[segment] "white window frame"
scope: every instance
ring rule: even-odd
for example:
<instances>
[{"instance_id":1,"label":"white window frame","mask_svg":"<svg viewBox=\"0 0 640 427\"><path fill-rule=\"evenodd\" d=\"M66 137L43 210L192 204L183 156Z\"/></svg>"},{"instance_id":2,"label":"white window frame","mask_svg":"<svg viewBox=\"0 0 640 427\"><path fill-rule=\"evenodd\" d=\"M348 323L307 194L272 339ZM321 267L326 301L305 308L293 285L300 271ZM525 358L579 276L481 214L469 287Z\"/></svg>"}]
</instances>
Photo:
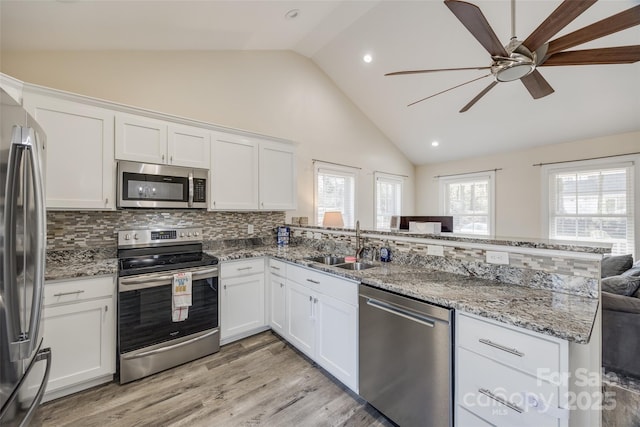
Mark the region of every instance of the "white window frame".
<instances>
[{"instance_id":1,"label":"white window frame","mask_svg":"<svg viewBox=\"0 0 640 427\"><path fill-rule=\"evenodd\" d=\"M578 171L588 169L600 168L604 169L608 168L621 167L631 164L633 165L633 180L634 204L633 208L634 234L634 260L640 253L640 207L638 206L640 199L640 155L623 155L606 158L586 160L545 165L541 166L541 191L542 195L541 212L541 227L542 237L546 239L550 239L549 203L549 174L564 171ZM554 241L562 241L574 243L578 245L585 241L577 241L555 240Z\"/></svg>"},{"instance_id":2,"label":"white window frame","mask_svg":"<svg viewBox=\"0 0 640 427\"><path fill-rule=\"evenodd\" d=\"M488 230L488 234L468 234L454 231L456 234L465 235L476 237L486 237L493 238L495 235L495 220L496 216L495 201L495 182L496 176L495 171L461 174L453 176L441 177L439 179L439 197L440 215L449 215L446 210L446 202L447 204L445 188L446 188L447 184L474 181L485 180L485 178L488 182L488 199L488 215L489 219Z\"/></svg>"},{"instance_id":3,"label":"white window frame","mask_svg":"<svg viewBox=\"0 0 640 427\"><path fill-rule=\"evenodd\" d=\"M316 226L322 226L322 224L317 224L318 220L318 175L323 171L325 171L339 175L352 177L354 182L353 209L353 218L354 224L352 225L347 223L345 217L345 228L354 228L357 217L358 195L358 177L359 169L357 168L332 164L319 161L315 161L314 164L314 191L313 195L314 199L314 218L313 220Z\"/></svg>"},{"instance_id":4,"label":"white window frame","mask_svg":"<svg viewBox=\"0 0 640 427\"><path fill-rule=\"evenodd\" d=\"M376 171L374 174L374 201L373 212L374 214L373 219L374 229L379 230L390 230L390 223L385 227L378 227L377 223L378 211L378 181L383 181L395 184L399 184L400 188L400 211L396 215L402 215L403 206L404 200L404 177L400 175L385 173Z\"/></svg>"}]
</instances>

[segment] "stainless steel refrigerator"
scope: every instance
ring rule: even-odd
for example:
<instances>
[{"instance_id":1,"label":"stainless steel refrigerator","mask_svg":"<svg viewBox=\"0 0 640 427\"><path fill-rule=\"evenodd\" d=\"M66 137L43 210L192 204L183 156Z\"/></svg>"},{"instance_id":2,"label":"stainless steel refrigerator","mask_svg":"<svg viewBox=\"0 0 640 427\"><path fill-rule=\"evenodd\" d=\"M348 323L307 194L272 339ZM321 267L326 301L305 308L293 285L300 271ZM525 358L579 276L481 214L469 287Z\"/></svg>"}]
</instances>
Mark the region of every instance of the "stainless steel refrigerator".
<instances>
[{"instance_id":1,"label":"stainless steel refrigerator","mask_svg":"<svg viewBox=\"0 0 640 427\"><path fill-rule=\"evenodd\" d=\"M51 353L49 349L42 349L42 335L40 325L43 301L46 234L46 215L43 182L43 166L44 134L38 125L10 95L0 89L0 267L0 426L28 426L44 393L51 364ZM35 394L26 392L27 377L30 384L39 382L40 386ZM44 369L32 369L36 364L46 364Z\"/></svg>"}]
</instances>

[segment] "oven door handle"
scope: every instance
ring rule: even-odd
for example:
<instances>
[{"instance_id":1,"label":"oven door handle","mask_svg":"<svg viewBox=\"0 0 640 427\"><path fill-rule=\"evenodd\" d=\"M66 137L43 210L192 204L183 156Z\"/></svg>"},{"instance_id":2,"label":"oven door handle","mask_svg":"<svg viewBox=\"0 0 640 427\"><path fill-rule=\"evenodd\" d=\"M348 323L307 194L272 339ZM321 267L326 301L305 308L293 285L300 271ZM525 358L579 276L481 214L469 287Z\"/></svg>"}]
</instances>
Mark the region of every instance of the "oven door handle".
<instances>
[{"instance_id":1,"label":"oven door handle","mask_svg":"<svg viewBox=\"0 0 640 427\"><path fill-rule=\"evenodd\" d=\"M170 284L172 283L174 275L172 273L167 275L146 275L127 278L122 278L119 280L119 284L128 288L126 289L122 289L122 291L126 291L147 288L160 286ZM192 280L200 280L218 276L218 267L215 268L195 271L192 271Z\"/></svg>"},{"instance_id":2,"label":"oven door handle","mask_svg":"<svg viewBox=\"0 0 640 427\"><path fill-rule=\"evenodd\" d=\"M218 333L218 329L215 330L200 336L175 344L140 353L137 353L129 355L123 355L122 358L126 360L136 359L138 358L150 356L156 354L161 353L185 346L206 338Z\"/></svg>"}]
</instances>

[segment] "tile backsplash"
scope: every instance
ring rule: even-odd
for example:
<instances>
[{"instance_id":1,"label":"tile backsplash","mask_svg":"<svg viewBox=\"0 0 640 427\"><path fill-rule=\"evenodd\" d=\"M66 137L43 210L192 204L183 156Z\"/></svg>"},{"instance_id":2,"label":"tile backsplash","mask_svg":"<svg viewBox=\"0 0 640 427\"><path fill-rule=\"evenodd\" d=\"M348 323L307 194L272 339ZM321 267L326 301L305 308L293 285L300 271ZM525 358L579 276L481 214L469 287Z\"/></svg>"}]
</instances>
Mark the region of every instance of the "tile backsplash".
<instances>
[{"instance_id":1,"label":"tile backsplash","mask_svg":"<svg viewBox=\"0 0 640 427\"><path fill-rule=\"evenodd\" d=\"M90 248L94 249L105 248L116 248L117 238L116 233L121 230L155 227L181 227L200 226L203 230L204 241L218 241L235 239L262 238L273 236L273 229L285 222L285 212L211 212L202 210L120 210L118 211L48 211L47 216L47 242L48 250L66 250ZM254 226L254 233L249 235L246 228L250 224Z\"/></svg>"}]
</instances>

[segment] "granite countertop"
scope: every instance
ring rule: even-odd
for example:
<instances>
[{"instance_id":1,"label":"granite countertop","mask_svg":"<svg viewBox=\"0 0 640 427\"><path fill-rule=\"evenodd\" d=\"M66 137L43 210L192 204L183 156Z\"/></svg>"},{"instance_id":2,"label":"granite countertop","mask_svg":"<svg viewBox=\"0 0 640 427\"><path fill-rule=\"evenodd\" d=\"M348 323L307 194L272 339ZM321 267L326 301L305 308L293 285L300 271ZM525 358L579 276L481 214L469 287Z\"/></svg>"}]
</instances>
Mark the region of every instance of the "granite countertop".
<instances>
[{"instance_id":1,"label":"granite countertop","mask_svg":"<svg viewBox=\"0 0 640 427\"><path fill-rule=\"evenodd\" d=\"M304 247L277 248L272 246L257 246L250 248L233 248L206 252L219 258L220 262L256 257L269 256L326 272L428 302L495 320L577 343L588 343L598 306L598 299L591 298L509 284L473 277L437 271L414 266L390 263L377 263L378 267L360 271L344 270L304 259L322 254L315 250ZM95 254L72 256L64 253L48 257L45 280L55 280L117 273L117 260L113 258L99 258Z\"/></svg>"}]
</instances>

